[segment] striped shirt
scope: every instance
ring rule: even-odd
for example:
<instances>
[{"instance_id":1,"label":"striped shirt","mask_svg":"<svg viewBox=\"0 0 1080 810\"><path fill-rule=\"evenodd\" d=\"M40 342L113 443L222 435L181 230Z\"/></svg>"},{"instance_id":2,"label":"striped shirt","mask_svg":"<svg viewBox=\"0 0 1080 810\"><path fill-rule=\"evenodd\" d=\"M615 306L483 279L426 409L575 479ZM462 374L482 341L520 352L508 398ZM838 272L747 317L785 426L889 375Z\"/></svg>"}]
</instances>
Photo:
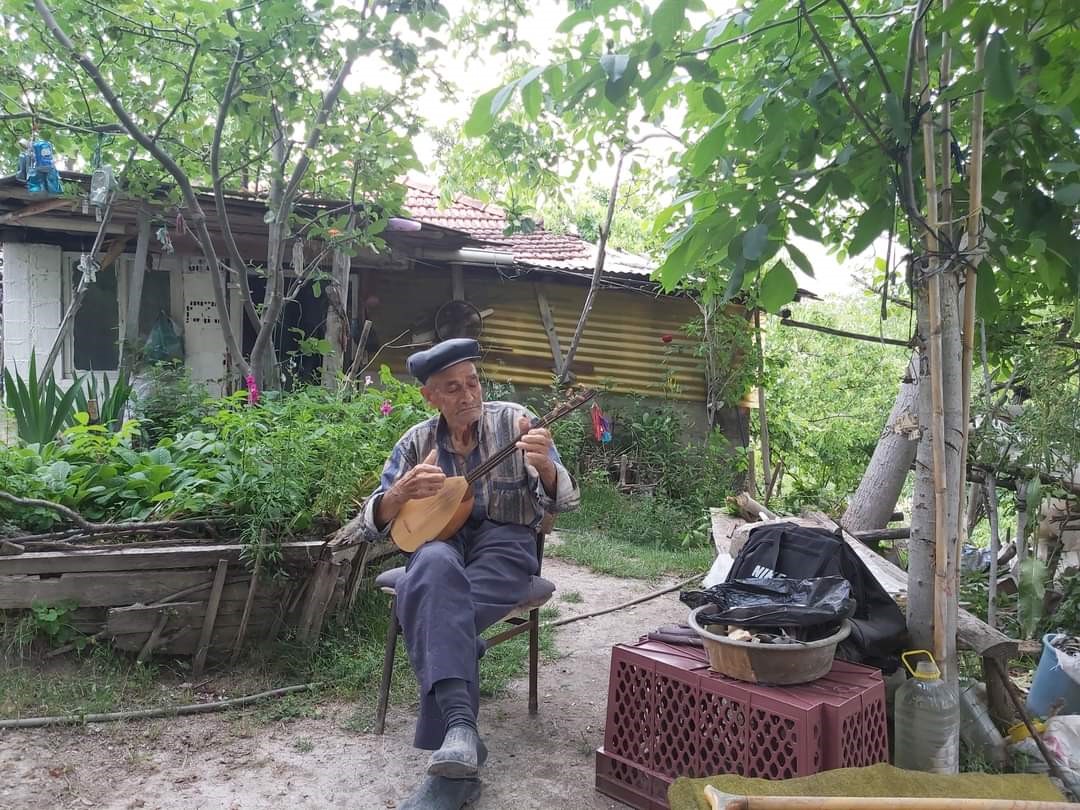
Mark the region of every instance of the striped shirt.
<instances>
[{"instance_id":1,"label":"striped shirt","mask_svg":"<svg viewBox=\"0 0 1080 810\"><path fill-rule=\"evenodd\" d=\"M364 538L372 542L385 539L389 532L389 524L380 531L376 526L375 513L380 498L407 472L437 447L437 465L449 476L464 476L519 435L518 420L523 414L533 421L536 415L516 402L484 402L478 429L477 446L466 459L455 453L445 420L438 415L411 428L398 442L385 465L379 485L365 503L363 526ZM571 511L579 506L580 494L577 484L561 462L554 445L549 453L556 466L557 482L555 496L548 494L535 468L525 461L523 452L515 453L473 484L474 506L472 518L525 525L535 528L547 513Z\"/></svg>"}]
</instances>

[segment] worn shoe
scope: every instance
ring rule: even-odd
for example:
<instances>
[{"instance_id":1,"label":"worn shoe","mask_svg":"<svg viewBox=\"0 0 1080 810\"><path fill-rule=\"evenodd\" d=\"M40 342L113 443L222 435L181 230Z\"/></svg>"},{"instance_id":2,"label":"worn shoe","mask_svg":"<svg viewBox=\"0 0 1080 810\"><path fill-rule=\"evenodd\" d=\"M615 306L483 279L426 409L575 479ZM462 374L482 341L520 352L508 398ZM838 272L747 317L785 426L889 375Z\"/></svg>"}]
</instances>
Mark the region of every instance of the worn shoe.
<instances>
[{"instance_id":1,"label":"worn shoe","mask_svg":"<svg viewBox=\"0 0 1080 810\"><path fill-rule=\"evenodd\" d=\"M478 774L479 767L486 756L486 750L476 730L465 726L452 726L446 733L441 747L431 755L426 773L432 776L438 776L453 780L463 780L475 778Z\"/></svg>"},{"instance_id":2,"label":"worn shoe","mask_svg":"<svg viewBox=\"0 0 1080 810\"><path fill-rule=\"evenodd\" d=\"M479 779L450 779L439 776L427 776L414 792L401 803L397 805L398 810L461 810L465 805L477 801L481 792L481 783Z\"/></svg>"}]
</instances>

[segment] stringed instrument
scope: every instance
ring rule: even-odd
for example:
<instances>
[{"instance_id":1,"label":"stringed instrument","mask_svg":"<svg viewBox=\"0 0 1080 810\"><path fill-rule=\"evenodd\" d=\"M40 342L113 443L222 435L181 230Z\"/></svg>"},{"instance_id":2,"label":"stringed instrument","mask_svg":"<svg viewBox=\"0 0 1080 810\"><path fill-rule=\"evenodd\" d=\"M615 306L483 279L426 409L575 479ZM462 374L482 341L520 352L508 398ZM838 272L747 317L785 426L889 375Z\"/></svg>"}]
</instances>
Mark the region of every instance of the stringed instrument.
<instances>
[{"instance_id":1,"label":"stringed instrument","mask_svg":"<svg viewBox=\"0 0 1080 810\"><path fill-rule=\"evenodd\" d=\"M407 501L391 524L390 534L394 543L404 552L412 552L430 540L445 540L457 533L470 517L474 503L472 484L489 473L516 452L522 452L515 446L524 434L520 434L464 476L447 477L442 488L436 495ZM593 399L597 393L589 389L559 406L543 417L533 420L530 430L547 427Z\"/></svg>"}]
</instances>

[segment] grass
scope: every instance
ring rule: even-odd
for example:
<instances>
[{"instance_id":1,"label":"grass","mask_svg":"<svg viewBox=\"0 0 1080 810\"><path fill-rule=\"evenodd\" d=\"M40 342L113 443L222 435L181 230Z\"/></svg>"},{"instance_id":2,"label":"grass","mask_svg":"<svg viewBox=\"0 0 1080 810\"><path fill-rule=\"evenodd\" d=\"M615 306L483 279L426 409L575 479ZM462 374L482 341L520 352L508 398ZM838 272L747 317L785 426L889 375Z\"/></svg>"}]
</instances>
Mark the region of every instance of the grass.
<instances>
[{"instance_id":1,"label":"grass","mask_svg":"<svg viewBox=\"0 0 1080 810\"><path fill-rule=\"evenodd\" d=\"M560 543L548 545L547 555L568 560L587 567L599 573L625 578L655 580L665 575L689 576L695 573L707 573L717 553L712 546L683 549L644 546L635 542L594 531L560 532Z\"/></svg>"},{"instance_id":2,"label":"grass","mask_svg":"<svg viewBox=\"0 0 1080 810\"><path fill-rule=\"evenodd\" d=\"M571 604L579 604L584 601L583 597L579 591L567 591L560 594L560 601Z\"/></svg>"},{"instance_id":3,"label":"grass","mask_svg":"<svg viewBox=\"0 0 1080 810\"><path fill-rule=\"evenodd\" d=\"M580 510L559 516L557 531L560 542L549 545L547 554L583 565L599 573L621 577L654 580L664 575L689 575L707 572L715 557L706 514L697 510L662 497L623 495L607 482L587 478L582 484L582 504Z\"/></svg>"},{"instance_id":4,"label":"grass","mask_svg":"<svg viewBox=\"0 0 1080 810\"><path fill-rule=\"evenodd\" d=\"M250 736L256 726L317 716L319 704L329 699L354 702L355 711L344 727L363 732L372 727L382 666L389 611L386 597L377 591L364 591L348 621L330 624L312 651L285 640L257 649L234 666L212 675L204 687L216 697L235 697L286 685L313 682L325 684L319 691L291 695L228 713L237 736ZM199 702L201 698L190 678L190 659L166 660L149 665L136 664L133 657L102 644L52 659L44 657L40 639L27 651L27 622L12 613L0 613L0 718L109 712ZM481 663L481 694L488 698L505 694L510 683L525 671L529 636L522 634L487 651ZM417 687L403 643L399 642L390 697L390 705L416 707ZM541 656L548 661L557 657L551 630L540 631ZM556 615L557 607L544 610L545 619Z\"/></svg>"}]
</instances>

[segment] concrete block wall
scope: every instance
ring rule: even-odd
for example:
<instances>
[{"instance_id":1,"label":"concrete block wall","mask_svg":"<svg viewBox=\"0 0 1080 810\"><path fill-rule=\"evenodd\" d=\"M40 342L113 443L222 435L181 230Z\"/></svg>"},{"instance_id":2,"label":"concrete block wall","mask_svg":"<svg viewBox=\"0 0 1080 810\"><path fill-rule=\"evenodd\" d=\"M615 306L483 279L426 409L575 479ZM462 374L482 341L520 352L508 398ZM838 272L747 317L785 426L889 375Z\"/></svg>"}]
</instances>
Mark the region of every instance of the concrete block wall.
<instances>
[{"instance_id":1,"label":"concrete block wall","mask_svg":"<svg viewBox=\"0 0 1080 810\"><path fill-rule=\"evenodd\" d=\"M5 243L3 247L4 261L3 294L3 365L8 368L17 368L25 377L33 351L41 362L57 337L62 314L62 252L59 246L29 243ZM62 379L62 362L58 357L54 370L57 380Z\"/></svg>"}]
</instances>

